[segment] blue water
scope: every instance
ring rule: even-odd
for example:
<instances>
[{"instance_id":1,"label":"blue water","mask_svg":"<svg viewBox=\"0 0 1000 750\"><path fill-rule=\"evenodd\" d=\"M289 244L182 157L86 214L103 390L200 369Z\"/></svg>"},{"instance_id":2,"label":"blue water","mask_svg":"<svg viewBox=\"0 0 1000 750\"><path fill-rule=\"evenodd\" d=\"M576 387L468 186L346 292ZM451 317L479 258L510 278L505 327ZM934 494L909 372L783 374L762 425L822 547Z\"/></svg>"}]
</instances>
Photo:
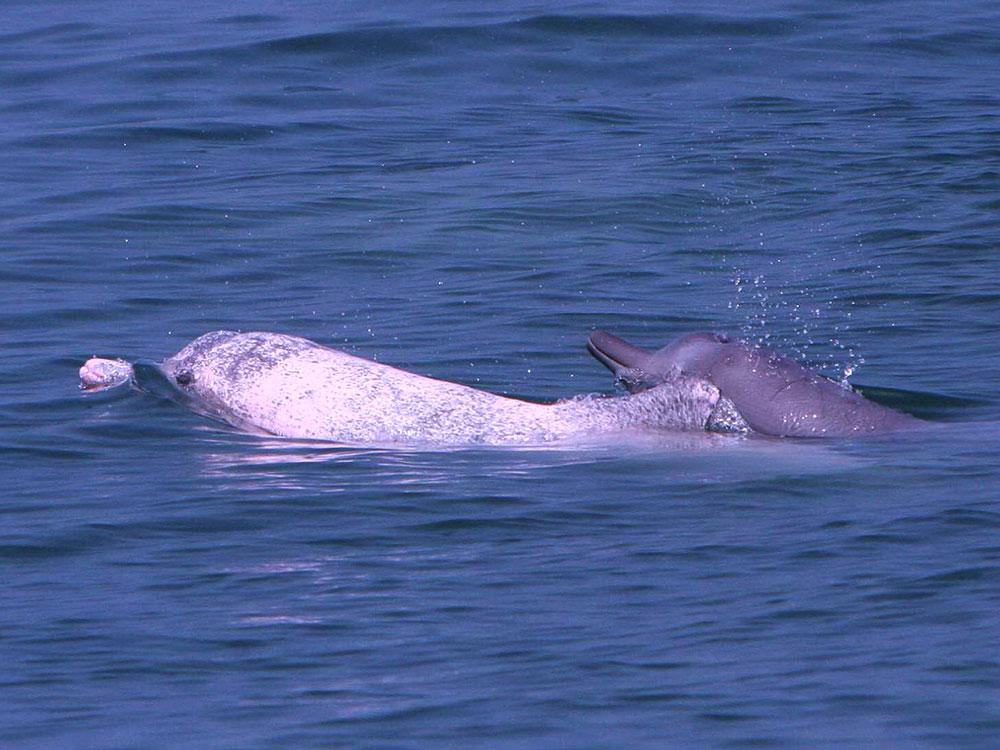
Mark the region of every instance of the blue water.
<instances>
[{"instance_id":1,"label":"blue water","mask_svg":"<svg viewBox=\"0 0 1000 750\"><path fill-rule=\"evenodd\" d=\"M529 3L151 3L42 2L4 6L0 45L0 418L0 746L7 748L995 748L1000 730L1000 291L1000 12L994 2ZM231 433L177 406L125 390L79 393L75 370L90 355L159 359L213 328L286 331L432 376L537 400L614 389L582 344L595 326L653 348L690 329L722 329L765 342L833 376L896 392L898 403L945 426L901 437L848 441L699 441L552 450L371 450L271 441Z\"/></svg>"}]
</instances>

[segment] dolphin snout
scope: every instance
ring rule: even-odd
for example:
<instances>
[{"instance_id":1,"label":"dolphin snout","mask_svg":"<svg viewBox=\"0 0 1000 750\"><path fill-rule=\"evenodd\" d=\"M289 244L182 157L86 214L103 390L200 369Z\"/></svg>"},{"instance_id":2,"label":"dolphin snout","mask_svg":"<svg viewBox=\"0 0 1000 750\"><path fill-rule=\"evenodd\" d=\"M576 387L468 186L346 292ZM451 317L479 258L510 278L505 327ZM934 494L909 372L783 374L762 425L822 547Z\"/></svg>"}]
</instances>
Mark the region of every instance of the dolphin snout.
<instances>
[{"instance_id":1,"label":"dolphin snout","mask_svg":"<svg viewBox=\"0 0 1000 750\"><path fill-rule=\"evenodd\" d=\"M617 375L621 370L638 368L650 356L649 352L633 345L613 335L601 330L595 330L590 335L587 342L587 348L592 356Z\"/></svg>"}]
</instances>

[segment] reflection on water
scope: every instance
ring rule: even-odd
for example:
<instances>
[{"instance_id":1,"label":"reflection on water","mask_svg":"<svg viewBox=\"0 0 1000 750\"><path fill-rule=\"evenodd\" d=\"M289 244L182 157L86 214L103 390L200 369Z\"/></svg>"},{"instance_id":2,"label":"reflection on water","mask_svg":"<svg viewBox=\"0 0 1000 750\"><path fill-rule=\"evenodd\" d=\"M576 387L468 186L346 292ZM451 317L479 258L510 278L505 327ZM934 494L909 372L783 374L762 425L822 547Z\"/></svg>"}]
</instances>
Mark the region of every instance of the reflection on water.
<instances>
[{"instance_id":1,"label":"reflection on water","mask_svg":"<svg viewBox=\"0 0 1000 750\"><path fill-rule=\"evenodd\" d=\"M202 473L232 488L276 488L337 492L354 487L360 470L368 484L385 486L440 485L454 481L456 477L537 478L547 471L633 462L668 473L671 478L702 481L837 471L858 467L864 460L845 449L847 442L796 440L696 432L646 432L605 435L599 440L563 442L538 446L475 448L352 447L315 442L228 435L208 440L212 448L202 455Z\"/></svg>"}]
</instances>

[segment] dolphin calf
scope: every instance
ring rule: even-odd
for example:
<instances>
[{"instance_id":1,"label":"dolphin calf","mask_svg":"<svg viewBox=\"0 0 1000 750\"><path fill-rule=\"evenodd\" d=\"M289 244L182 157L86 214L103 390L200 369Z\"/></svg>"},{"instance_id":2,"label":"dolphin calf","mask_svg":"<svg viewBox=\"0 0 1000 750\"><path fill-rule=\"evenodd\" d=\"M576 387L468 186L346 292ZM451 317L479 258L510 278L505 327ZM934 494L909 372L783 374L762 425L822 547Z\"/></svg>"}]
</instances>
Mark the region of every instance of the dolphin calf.
<instances>
[{"instance_id":1,"label":"dolphin calf","mask_svg":"<svg viewBox=\"0 0 1000 750\"><path fill-rule=\"evenodd\" d=\"M927 422L870 401L846 386L814 373L795 361L766 347L717 333L698 332L685 335L659 350L648 351L598 329L590 335L587 346L592 355L611 370L628 391L635 393L683 378L706 381L718 389L720 394L706 425L708 429L720 431L751 431L779 437L842 437L917 428Z\"/></svg>"},{"instance_id":2,"label":"dolphin calf","mask_svg":"<svg viewBox=\"0 0 1000 750\"><path fill-rule=\"evenodd\" d=\"M201 336L161 363L136 363L98 358L88 359L79 372L82 387L93 390L130 383L142 390L172 399L200 413L251 433L364 445L395 444L532 444L630 431L703 430L720 397L719 390L704 379L679 377L630 395L612 397L582 396L546 405L501 396L456 383L429 378L332 349L302 338L277 333L216 331Z\"/></svg>"}]
</instances>

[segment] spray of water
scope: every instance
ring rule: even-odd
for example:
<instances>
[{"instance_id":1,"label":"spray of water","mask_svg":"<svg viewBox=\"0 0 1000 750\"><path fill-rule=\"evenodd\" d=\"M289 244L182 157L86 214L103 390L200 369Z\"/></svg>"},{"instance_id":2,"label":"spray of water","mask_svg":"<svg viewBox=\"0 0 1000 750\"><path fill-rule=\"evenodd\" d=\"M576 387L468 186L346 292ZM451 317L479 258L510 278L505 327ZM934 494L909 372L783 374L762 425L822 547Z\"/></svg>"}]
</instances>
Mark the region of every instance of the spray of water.
<instances>
[{"instance_id":1,"label":"spray of water","mask_svg":"<svg viewBox=\"0 0 1000 750\"><path fill-rule=\"evenodd\" d=\"M851 343L845 343L851 329L851 311L839 308L837 298L818 303L812 296L816 291L802 284L771 286L764 274L737 270L733 277L734 294L727 304L733 318L740 321L740 337L783 351L849 387L848 380L865 362ZM841 322L830 322L839 317Z\"/></svg>"}]
</instances>

